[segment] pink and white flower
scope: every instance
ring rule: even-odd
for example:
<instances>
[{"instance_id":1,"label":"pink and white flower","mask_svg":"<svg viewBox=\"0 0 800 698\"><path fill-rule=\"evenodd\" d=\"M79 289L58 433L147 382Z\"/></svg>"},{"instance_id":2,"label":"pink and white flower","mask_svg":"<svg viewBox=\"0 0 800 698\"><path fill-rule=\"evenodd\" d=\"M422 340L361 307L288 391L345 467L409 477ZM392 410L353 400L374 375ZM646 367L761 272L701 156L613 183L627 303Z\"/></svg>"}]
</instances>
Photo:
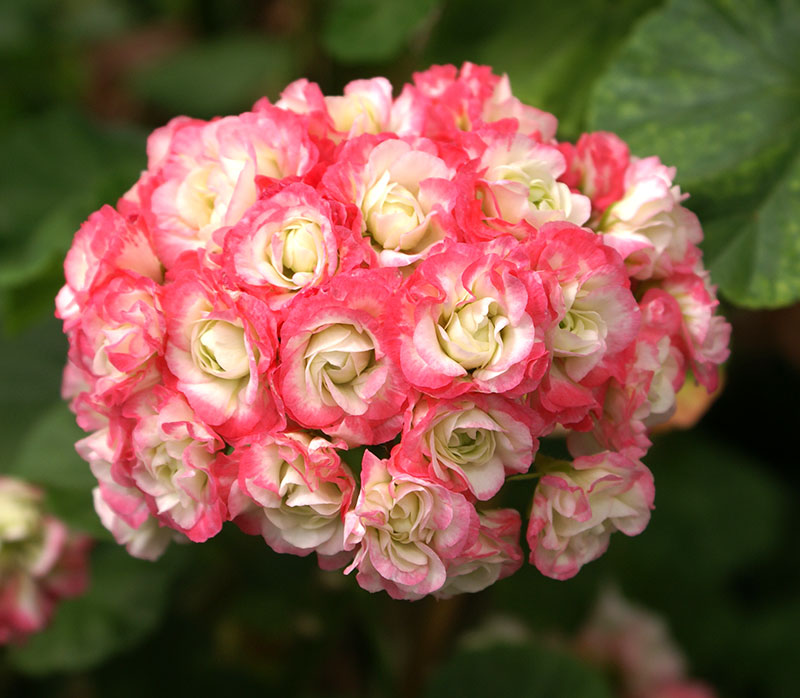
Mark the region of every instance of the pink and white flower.
<instances>
[{"instance_id":1,"label":"pink and white flower","mask_svg":"<svg viewBox=\"0 0 800 698\"><path fill-rule=\"evenodd\" d=\"M347 204L355 204L360 214L362 234L368 237L377 257L378 266L405 266L418 260L446 237L440 216L452 210L456 200L456 189L451 180L456 173L438 156L434 144L424 140L414 143L394 138L361 137L342 149L341 162L330 169L322 181L333 197Z\"/></svg>"},{"instance_id":2,"label":"pink and white flower","mask_svg":"<svg viewBox=\"0 0 800 698\"><path fill-rule=\"evenodd\" d=\"M281 332L281 353L278 374L281 397L289 414L298 424L310 429L320 429L330 436L340 437L352 445L380 443L392 439L402 428L402 412L408 403L409 389L399 369L386 352L391 330L385 310L397 280L392 270L379 273L354 273L336 276L327 288L312 296L298 299L292 304Z\"/></svg>"},{"instance_id":3,"label":"pink and white flower","mask_svg":"<svg viewBox=\"0 0 800 698\"><path fill-rule=\"evenodd\" d=\"M489 220L498 219L502 222L514 224L524 221L536 227L549 221L562 220L581 225L588 220L591 210L590 200L581 194L572 192L567 185L557 179L567 170L564 157L556 147L539 143L523 135L515 134L511 136L504 135L489 142L480 159L480 167L483 173L479 191L483 204L483 211Z\"/></svg>"},{"instance_id":4,"label":"pink and white flower","mask_svg":"<svg viewBox=\"0 0 800 698\"><path fill-rule=\"evenodd\" d=\"M531 550L530 561L544 574L555 579L566 579L575 575L583 565L601 556L607 548L611 533L618 530L630 536L641 533L649 521L654 498L654 487L652 474L641 462L625 453L605 452L577 458L572 464L559 461L541 468L542 475L535 492L527 536Z\"/></svg>"},{"instance_id":5,"label":"pink and white flower","mask_svg":"<svg viewBox=\"0 0 800 698\"><path fill-rule=\"evenodd\" d=\"M674 183L675 168L664 166L656 156L643 159L632 158L625 175L625 192L622 198L609 206L599 226L606 244L616 249L625 260L631 276L637 279L662 278L674 272L691 269L699 255L695 247L702 238L702 231L696 216L680 204L686 197Z\"/></svg>"},{"instance_id":6,"label":"pink and white flower","mask_svg":"<svg viewBox=\"0 0 800 698\"><path fill-rule=\"evenodd\" d=\"M151 235L141 215L134 214L127 216L120 215L111 206L105 206L89 217L76 234L64 264L66 283L56 298L56 315L64 321L65 332L70 330L80 321L80 317L95 289L111 276L121 271L128 271L159 283L164 275L161 263L155 253Z\"/></svg>"},{"instance_id":7,"label":"pink and white flower","mask_svg":"<svg viewBox=\"0 0 800 698\"><path fill-rule=\"evenodd\" d=\"M544 292L540 281L518 264L513 252L518 243L508 236L489 248L473 245L455 244L423 261L405 283L399 298L397 356L408 382L423 392L440 397L453 397L469 392L502 392L513 396L535 388L547 367L548 356L543 339L549 320Z\"/></svg>"},{"instance_id":8,"label":"pink and white flower","mask_svg":"<svg viewBox=\"0 0 800 698\"><path fill-rule=\"evenodd\" d=\"M284 302L300 291L320 285L336 273L339 266L339 248L330 204L319 196L314 188L298 183L289 185L271 197L257 201L242 219L225 236L223 260L225 267L233 280L243 287L257 292L263 289L272 298Z\"/></svg>"},{"instance_id":9,"label":"pink and white flower","mask_svg":"<svg viewBox=\"0 0 800 698\"><path fill-rule=\"evenodd\" d=\"M222 286L222 277L210 271L188 264L177 272L173 281L164 289L163 306L167 320L166 363L175 380L175 387L181 391L200 419L212 426L224 437L234 439L258 427L268 429L283 423L269 384L276 353L277 342L275 319L262 301L248 294L230 292Z\"/></svg>"},{"instance_id":10,"label":"pink and white flower","mask_svg":"<svg viewBox=\"0 0 800 698\"><path fill-rule=\"evenodd\" d=\"M275 552L302 555L317 552L321 559L333 560L344 551L344 515L350 507L355 485L353 477L346 465L342 463L331 442L299 431L293 431L278 435L264 435L243 451L238 470L238 479L231 490L229 506L231 516L242 529L251 534L260 534Z\"/></svg>"},{"instance_id":11,"label":"pink and white flower","mask_svg":"<svg viewBox=\"0 0 800 698\"><path fill-rule=\"evenodd\" d=\"M397 471L392 462L380 460L366 450L362 462L361 489L356 507L345 516L345 542L349 549L357 547L354 559L344 573L358 569L357 580L361 586L371 592L386 590L394 599L417 599L441 588L447 579L446 561L453 559L476 542L479 526L478 517L473 507L463 496L434 483Z\"/></svg>"},{"instance_id":12,"label":"pink and white flower","mask_svg":"<svg viewBox=\"0 0 800 698\"><path fill-rule=\"evenodd\" d=\"M400 445L402 457L398 462L399 466L411 472L438 482L455 491L469 490L478 500L488 500L500 490L508 474L527 472L536 452L542 421L536 413L521 404L496 395L470 394L458 399L440 401L425 397L420 399L409 414Z\"/></svg>"},{"instance_id":13,"label":"pink and white flower","mask_svg":"<svg viewBox=\"0 0 800 698\"><path fill-rule=\"evenodd\" d=\"M145 494L151 513L161 521L184 534L193 542L202 542L217 534L227 516L227 508L218 493L219 485L215 465L216 456L225 447L219 437L200 420L181 395L162 388L155 388L152 394L154 399L143 398L128 406L127 416L137 419L131 436L132 452L131 478L139 490Z\"/></svg>"}]
</instances>

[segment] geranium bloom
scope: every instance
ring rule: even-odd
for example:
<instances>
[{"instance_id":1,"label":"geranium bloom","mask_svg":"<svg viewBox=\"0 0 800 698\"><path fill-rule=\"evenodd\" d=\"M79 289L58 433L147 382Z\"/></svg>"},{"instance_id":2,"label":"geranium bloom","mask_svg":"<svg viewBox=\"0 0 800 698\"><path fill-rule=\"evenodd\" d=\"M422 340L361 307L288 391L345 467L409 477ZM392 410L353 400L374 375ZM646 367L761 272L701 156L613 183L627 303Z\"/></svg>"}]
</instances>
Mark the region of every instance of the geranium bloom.
<instances>
[{"instance_id":1,"label":"geranium bloom","mask_svg":"<svg viewBox=\"0 0 800 698\"><path fill-rule=\"evenodd\" d=\"M82 594L88 582L88 565L87 556L91 541L88 537L71 533L62 522L44 512L42 492L21 480L0 476L0 645L21 640L26 636L43 628L49 621L59 600Z\"/></svg>"},{"instance_id":2,"label":"geranium bloom","mask_svg":"<svg viewBox=\"0 0 800 698\"><path fill-rule=\"evenodd\" d=\"M543 339L549 320L546 310L546 298L540 281L515 263L511 251L517 242L507 237L487 251L475 246L456 244L422 262L403 287L398 310L398 358L408 382L424 392L441 397L453 397L470 391L518 394L535 387L546 368L548 357Z\"/></svg>"},{"instance_id":3,"label":"geranium bloom","mask_svg":"<svg viewBox=\"0 0 800 698\"><path fill-rule=\"evenodd\" d=\"M397 471L391 461L381 461L366 450L362 464L362 487L355 509L347 513L345 521L345 540L349 549L358 546L355 557L346 572L358 569L357 580L362 587L372 592L384 589L395 599L417 599L441 588L447 578L445 561L455 558L476 541L479 525L475 510L463 496L438 485Z\"/></svg>"},{"instance_id":4,"label":"geranium bloom","mask_svg":"<svg viewBox=\"0 0 800 698\"><path fill-rule=\"evenodd\" d=\"M262 104L258 110L211 121L183 120L155 132L151 137L149 170L138 185L135 195L147 208L159 257L168 265L174 264L183 252L204 248L212 241L213 233L221 227L235 224L257 198L256 175L278 178L308 173L317 160L317 149L310 141L301 119L289 112Z\"/></svg>"},{"instance_id":5,"label":"geranium bloom","mask_svg":"<svg viewBox=\"0 0 800 698\"><path fill-rule=\"evenodd\" d=\"M238 479L231 491L230 504L231 516L242 529L249 533L262 535L267 543L277 552L304 555L316 550L321 559L332 559L344 550L344 514L349 509L355 485L352 474L341 461L332 444L324 439L295 431L279 435L264 435L243 452L238 470Z\"/></svg>"},{"instance_id":6,"label":"geranium bloom","mask_svg":"<svg viewBox=\"0 0 800 698\"><path fill-rule=\"evenodd\" d=\"M471 394L467 397L444 401L422 398L414 407L401 441L402 456L401 467L409 471L422 473L456 491L468 490L479 500L489 499L499 491L507 474L526 472L532 462L538 443L537 438L543 425L537 414L523 405L496 395Z\"/></svg>"},{"instance_id":7,"label":"geranium bloom","mask_svg":"<svg viewBox=\"0 0 800 698\"><path fill-rule=\"evenodd\" d=\"M605 452L578 458L571 464L556 461L552 466L545 466L534 497L527 538L531 550L530 559L543 574L556 579L566 579L575 575L582 566L603 554L607 548L611 533L618 530L628 535L637 535L647 526L653 505L654 489L652 474L641 462L624 453Z\"/></svg>"},{"instance_id":8,"label":"geranium bloom","mask_svg":"<svg viewBox=\"0 0 800 698\"><path fill-rule=\"evenodd\" d=\"M234 438L253 429L258 425L268 428L283 422L269 387L269 379L276 353L276 337L275 322L262 301L248 294L228 292L221 284L222 277L209 270L200 270L188 264L179 270L172 284L166 287L163 297L164 312L167 319L167 335L165 357L168 368L175 377L175 384L201 419L215 427L225 436Z\"/></svg>"},{"instance_id":9,"label":"geranium bloom","mask_svg":"<svg viewBox=\"0 0 800 698\"><path fill-rule=\"evenodd\" d=\"M294 302L283 326L279 375L281 398L293 419L306 428L319 429L332 436L338 436L355 445L379 443L393 438L402 427L402 412L407 404L409 389L394 361L387 354L389 330L385 313L391 287L397 284L393 273L389 270L379 276L369 276L361 272L337 276L326 291Z\"/></svg>"}]
</instances>

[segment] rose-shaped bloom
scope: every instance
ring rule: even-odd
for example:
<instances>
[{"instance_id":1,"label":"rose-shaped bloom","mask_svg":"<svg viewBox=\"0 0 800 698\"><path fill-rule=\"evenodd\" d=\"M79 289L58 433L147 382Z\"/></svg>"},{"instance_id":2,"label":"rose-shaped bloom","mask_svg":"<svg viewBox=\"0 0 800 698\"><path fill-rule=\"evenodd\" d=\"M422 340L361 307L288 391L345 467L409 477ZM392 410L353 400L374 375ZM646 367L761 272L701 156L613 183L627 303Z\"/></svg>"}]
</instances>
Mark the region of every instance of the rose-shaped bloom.
<instances>
[{"instance_id":1,"label":"rose-shaped bloom","mask_svg":"<svg viewBox=\"0 0 800 698\"><path fill-rule=\"evenodd\" d=\"M135 391L144 389L160 380L161 375L154 358L163 353L164 320L157 297L158 287L151 279L126 272L118 272L92 294L80 318L80 323L70 335L69 359L82 373L92 403L99 409L121 404Z\"/></svg>"},{"instance_id":2,"label":"rose-shaped bloom","mask_svg":"<svg viewBox=\"0 0 800 698\"><path fill-rule=\"evenodd\" d=\"M459 556L449 561L447 565L447 578L445 584L432 595L438 598L448 598L461 593L475 593L516 572L522 564L523 554L519 542L521 523L519 512L512 509L498 509L478 513L480 528L476 542Z\"/></svg>"},{"instance_id":3,"label":"rose-shaped bloom","mask_svg":"<svg viewBox=\"0 0 800 698\"><path fill-rule=\"evenodd\" d=\"M63 320L65 333L80 322L81 315L95 289L112 275L125 270L160 283L163 276L161 263L154 251L150 233L140 215L123 216L109 206L105 206L89 217L76 234L64 264L66 283L56 298L56 316Z\"/></svg>"},{"instance_id":4,"label":"rose-shaped bloom","mask_svg":"<svg viewBox=\"0 0 800 698\"><path fill-rule=\"evenodd\" d=\"M231 277L237 284L257 292L262 289L279 301L287 301L298 291L320 285L337 271L339 263L338 245L329 203L321 198L312 187L299 183L290 185L269 198L263 199L254 204L242 220L227 233L224 244L224 265Z\"/></svg>"},{"instance_id":5,"label":"rose-shaped bloom","mask_svg":"<svg viewBox=\"0 0 800 698\"><path fill-rule=\"evenodd\" d=\"M91 542L88 537L71 534L62 522L46 514L42 505L42 492L22 481L0 476L0 645L21 640L27 635L43 628L49 620L59 599L80 595L87 585L87 553Z\"/></svg>"},{"instance_id":6,"label":"rose-shaped bloom","mask_svg":"<svg viewBox=\"0 0 800 698\"><path fill-rule=\"evenodd\" d=\"M674 272L691 270L700 253L694 247L702 238L702 230L696 216L680 204L688 195L681 194L679 186L673 184L675 168L664 166L656 156L643 159L632 158L625 174L623 197L608 208L598 228L603 234L605 243L615 248L625 260L630 275L637 279L662 278Z\"/></svg>"},{"instance_id":7,"label":"rose-shaped bloom","mask_svg":"<svg viewBox=\"0 0 800 698\"><path fill-rule=\"evenodd\" d=\"M524 221L538 228L547 221L564 220L580 225L588 220L592 208L589 199L581 194L573 193L566 184L557 180L566 170L565 158L556 147L539 143L521 134L505 135L489 138L491 134L487 133L484 137L490 139L479 163L484 172L477 192L482 199L483 211L489 222L499 219L498 224L506 223L515 224Z\"/></svg>"},{"instance_id":8,"label":"rose-shaped bloom","mask_svg":"<svg viewBox=\"0 0 800 698\"><path fill-rule=\"evenodd\" d=\"M497 395L470 394L468 398L440 401L424 397L416 404L410 414L400 442L403 457L397 464L409 471L439 482L455 491L469 490L478 500L487 500L499 491L507 474L528 472L538 445L537 438L543 425L536 412L520 404Z\"/></svg>"},{"instance_id":9,"label":"rose-shaped bloom","mask_svg":"<svg viewBox=\"0 0 800 698\"><path fill-rule=\"evenodd\" d=\"M547 367L548 357L542 337L550 321L547 311L547 302L540 280L525 269L524 262L515 255L516 240L507 236L491 246L455 244L423 261L406 282L398 301L396 349L398 360L409 383L423 392L440 397L454 397L470 391L520 394L536 387Z\"/></svg>"},{"instance_id":10,"label":"rose-shaped bloom","mask_svg":"<svg viewBox=\"0 0 800 698\"><path fill-rule=\"evenodd\" d=\"M357 580L361 586L371 592L385 590L395 599L418 599L441 588L446 579L446 561L455 558L475 543L479 526L477 515L472 505L461 495L436 484L396 471L391 461L382 461L366 450L362 462L361 489L356 507L345 517L345 538L348 548L359 546L353 561L344 573L358 569Z\"/></svg>"},{"instance_id":11,"label":"rose-shaped bloom","mask_svg":"<svg viewBox=\"0 0 800 698\"><path fill-rule=\"evenodd\" d=\"M366 135L349 143L341 152L338 163L326 173L322 183L338 201L357 205L360 213L362 233L369 238L380 266L405 266L418 260L445 237L445 230L438 216L452 210L456 200L456 189L451 180L455 172L437 156L434 144L424 140L414 144L394 138L384 140Z\"/></svg>"},{"instance_id":12,"label":"rose-shaped bloom","mask_svg":"<svg viewBox=\"0 0 800 698\"><path fill-rule=\"evenodd\" d=\"M729 344L731 325L721 316L714 314L719 302L716 297L716 287L710 284L710 275L706 270L698 269L694 273L673 275L662 282L662 288L675 298L683 315L682 332L686 356L696 379L710 392L716 389L718 382L718 368L729 356Z\"/></svg>"},{"instance_id":13,"label":"rose-shaped bloom","mask_svg":"<svg viewBox=\"0 0 800 698\"><path fill-rule=\"evenodd\" d=\"M372 270L339 275L315 295L297 299L293 302L281 331L281 353L278 371L281 397L291 417L303 427L322 430L328 435L341 437L351 445L382 443L392 439L402 428L402 413L408 402L409 389L399 369L387 354L388 337L391 331L390 319L384 315L397 279L392 270Z\"/></svg>"},{"instance_id":14,"label":"rose-shaped bloom","mask_svg":"<svg viewBox=\"0 0 800 698\"><path fill-rule=\"evenodd\" d=\"M131 476L138 489L145 493L151 511L162 523L183 533L193 542L202 542L217 534L227 516L226 505L219 493L218 477L215 471L215 456L225 447L217 435L200 421L181 395L162 388L156 388L151 395L147 395L127 406L126 415L137 420L132 436L133 462L131 468Z\"/></svg>"},{"instance_id":15,"label":"rose-shaped bloom","mask_svg":"<svg viewBox=\"0 0 800 698\"><path fill-rule=\"evenodd\" d=\"M559 150L564 154L568 164L567 170L561 177L562 181L590 198L592 205L592 221L598 221L609 205L621 199L625 191L625 176L630 160L628 145L614 134L607 132L583 133L575 145L566 142L558 144Z\"/></svg>"},{"instance_id":16,"label":"rose-shaped bloom","mask_svg":"<svg viewBox=\"0 0 800 698\"><path fill-rule=\"evenodd\" d=\"M526 538L531 549L530 560L544 575L556 579L566 579L575 575L583 565L601 556L607 549L611 533L618 530L630 536L641 533L649 521L654 498L654 486L652 474L642 463L625 453L605 452L594 455L579 457L571 464L558 461L541 468L543 474L536 489Z\"/></svg>"},{"instance_id":17,"label":"rose-shaped bloom","mask_svg":"<svg viewBox=\"0 0 800 698\"><path fill-rule=\"evenodd\" d=\"M555 358L562 364L564 372L572 381L579 382L605 357L621 351L635 339L639 328L639 310L622 263L618 255L603 244L598 236L572 225L561 223L553 223L543 227L538 237L528 245L533 268L542 272L556 323L549 332L547 340Z\"/></svg>"},{"instance_id":18,"label":"rose-shaped bloom","mask_svg":"<svg viewBox=\"0 0 800 698\"><path fill-rule=\"evenodd\" d=\"M135 484L131 476L129 424L122 425L115 419L111 419L108 426L95 431L76 443L75 447L80 456L89 463L93 474L98 479L98 486L92 491L95 510L103 525L120 545L124 545L129 554L138 558L152 560L159 558L171 540L184 536L161 524L157 518L150 513L145 495Z\"/></svg>"},{"instance_id":19,"label":"rose-shaped bloom","mask_svg":"<svg viewBox=\"0 0 800 698\"><path fill-rule=\"evenodd\" d=\"M167 268L171 268L182 252L207 247L217 229L235 224L257 199L256 177L260 175L275 178L306 174L317 161L317 150L310 140L301 118L294 114L268 105L261 105L257 110L208 122L182 121L176 126L167 126L168 146L163 145L164 137L159 130L151 138L159 140L159 148L153 148L160 156L150 162L149 171L140 182L136 194L150 213L156 247Z\"/></svg>"},{"instance_id":20,"label":"rose-shaped bloom","mask_svg":"<svg viewBox=\"0 0 800 698\"><path fill-rule=\"evenodd\" d=\"M224 438L235 439L257 427L268 429L283 422L283 418L275 404L269 384L269 375L273 368L277 342L274 318L263 302L246 293L230 293L221 284L221 277L209 271L188 265L178 272L174 281L165 287L163 297L164 314L167 320L166 362L175 379L175 385L184 395L201 420L213 426Z\"/></svg>"},{"instance_id":21,"label":"rose-shaped bloom","mask_svg":"<svg viewBox=\"0 0 800 698\"><path fill-rule=\"evenodd\" d=\"M342 462L331 443L324 439L295 431L276 435L264 435L243 451L239 465L238 478L231 491L229 508L231 516L242 529L251 534L260 534L271 548L277 552L304 556L314 551L326 562L334 562L336 556L344 550L343 524L345 512L349 509L355 485L352 474Z\"/></svg>"}]
</instances>

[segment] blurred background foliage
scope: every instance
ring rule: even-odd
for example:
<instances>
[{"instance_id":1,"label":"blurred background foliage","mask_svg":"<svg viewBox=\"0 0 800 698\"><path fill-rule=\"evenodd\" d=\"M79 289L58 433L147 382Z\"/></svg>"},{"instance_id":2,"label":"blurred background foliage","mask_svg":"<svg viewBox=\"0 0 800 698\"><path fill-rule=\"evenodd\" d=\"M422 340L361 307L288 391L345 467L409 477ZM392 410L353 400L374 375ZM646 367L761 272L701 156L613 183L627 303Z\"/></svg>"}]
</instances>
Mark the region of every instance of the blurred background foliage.
<instances>
[{"instance_id":1,"label":"blurred background foliage","mask_svg":"<svg viewBox=\"0 0 800 698\"><path fill-rule=\"evenodd\" d=\"M0 433L5 450L0 469L42 484L54 513L98 538L90 593L61 607L51 628L20 647L0 652L0 696L131 696L266 690L301 696L517 695L574 698L614 695L614 677L582 663L565 648L606 584L616 584L631 600L663 616L689 661L690 672L727 696L797 696L800 587L797 431L800 419L800 7L796 0L573 0L569 2L448 0L3 0L0 4L0 386ZM71 447L81 434L58 396L66 345L53 314L53 297L63 282L62 261L74 232L91 211L120 197L145 167L145 135L180 112L203 118L246 110L263 94L275 100L285 84L302 76L319 82L325 94L339 94L348 80L384 74L397 86L432 63L460 63L467 59L509 74L516 96L559 116L561 139L576 138L583 130L614 129L642 156L655 154L678 169L678 180L706 228L705 254L735 332L724 392L692 432L659 434L646 461L656 474L657 508L648 531L633 540L615 535L608 554L566 583L545 579L529 566L485 592L444 602L403 603L359 590L353 579L319 571L314 560L277 555L258 540L229 529L205 545L176 547L155 565L128 558L99 526L91 505L92 476ZM523 509L532 484L519 482L513 495Z\"/></svg>"}]
</instances>

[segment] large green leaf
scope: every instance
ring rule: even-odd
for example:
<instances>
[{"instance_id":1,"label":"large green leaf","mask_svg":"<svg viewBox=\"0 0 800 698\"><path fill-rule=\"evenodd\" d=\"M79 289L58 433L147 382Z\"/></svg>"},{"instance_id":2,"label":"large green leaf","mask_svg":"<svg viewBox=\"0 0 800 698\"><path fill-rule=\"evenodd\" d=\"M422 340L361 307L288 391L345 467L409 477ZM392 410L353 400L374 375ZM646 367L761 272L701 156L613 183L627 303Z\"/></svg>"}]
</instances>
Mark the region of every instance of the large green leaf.
<instances>
[{"instance_id":1,"label":"large green leaf","mask_svg":"<svg viewBox=\"0 0 800 698\"><path fill-rule=\"evenodd\" d=\"M370 0L335 0L328 5L322 29L322 41L327 50L337 59L347 63L374 62L392 58L407 44L413 34L419 29L438 7L440 0L381 0L377 2Z\"/></svg>"},{"instance_id":2,"label":"large green leaf","mask_svg":"<svg viewBox=\"0 0 800 698\"><path fill-rule=\"evenodd\" d=\"M175 573L181 556L174 550L157 564L132 558L121 548L111 545L104 545L93 551L89 591L85 595L63 602L58 608L52 624L44 631L31 637L25 645L11 650L10 659L17 668L30 674L42 674L60 671L75 671L93 666L113 655L135 645L156 626L165 608L170 581Z\"/></svg>"},{"instance_id":3,"label":"large green leaf","mask_svg":"<svg viewBox=\"0 0 800 698\"><path fill-rule=\"evenodd\" d=\"M434 675L425 695L431 698L450 695L464 698L483 697L492 695L511 696L518 698L611 698L612 694L602 677L572 656L534 642L519 645L499 644L457 651Z\"/></svg>"},{"instance_id":4,"label":"large green leaf","mask_svg":"<svg viewBox=\"0 0 800 698\"><path fill-rule=\"evenodd\" d=\"M708 262L714 279L727 297L739 304L754 307L774 307L800 300L800 21L800 4L793 0L675 0L643 21L594 90L590 120L593 128L613 130L627 140L638 156L657 154L666 163L678 166L678 178L684 189L692 193L692 204L710 224L707 229Z\"/></svg>"},{"instance_id":5,"label":"large green leaf","mask_svg":"<svg viewBox=\"0 0 800 698\"><path fill-rule=\"evenodd\" d=\"M259 98L266 95L274 99L287 82L296 77L296 57L291 45L281 40L263 36L244 37L238 36L199 43L180 50L170 57L146 64L135 72L132 79L132 88L142 98L162 108L171 115L183 113L202 118L246 111Z\"/></svg>"}]
</instances>

